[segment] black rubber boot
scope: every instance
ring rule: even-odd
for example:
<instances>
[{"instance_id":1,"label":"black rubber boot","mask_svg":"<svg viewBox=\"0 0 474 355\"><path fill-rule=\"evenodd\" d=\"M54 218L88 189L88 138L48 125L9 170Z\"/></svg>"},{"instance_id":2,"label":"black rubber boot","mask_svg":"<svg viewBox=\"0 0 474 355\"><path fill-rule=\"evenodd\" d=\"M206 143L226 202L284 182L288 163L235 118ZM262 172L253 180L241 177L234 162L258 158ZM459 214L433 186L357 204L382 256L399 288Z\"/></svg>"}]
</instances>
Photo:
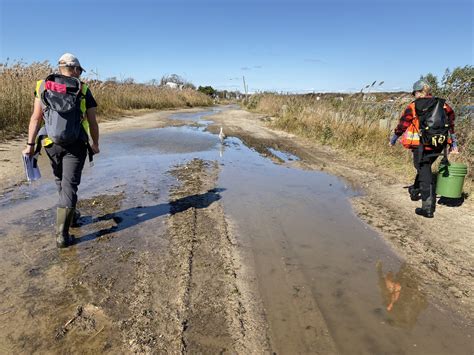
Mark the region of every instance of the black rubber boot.
<instances>
[{"instance_id":1,"label":"black rubber boot","mask_svg":"<svg viewBox=\"0 0 474 355\"><path fill-rule=\"evenodd\" d=\"M74 208L57 208L56 234L56 244L58 248L64 248L72 244L73 238L69 234L69 228L71 224L74 217Z\"/></svg>"},{"instance_id":2,"label":"black rubber boot","mask_svg":"<svg viewBox=\"0 0 474 355\"><path fill-rule=\"evenodd\" d=\"M414 185L408 187L408 191L410 196L410 199L413 201L417 201L421 199L420 189L419 188L415 188Z\"/></svg>"},{"instance_id":3,"label":"black rubber boot","mask_svg":"<svg viewBox=\"0 0 474 355\"><path fill-rule=\"evenodd\" d=\"M433 197L429 197L426 201L422 201L422 207L420 208L416 208L415 211L416 214L422 216L426 218L433 218L434 216L434 208Z\"/></svg>"},{"instance_id":4,"label":"black rubber boot","mask_svg":"<svg viewBox=\"0 0 474 355\"><path fill-rule=\"evenodd\" d=\"M81 218L81 214L79 210L75 208L73 218L71 225L71 227L78 227L80 226L79 219Z\"/></svg>"}]
</instances>

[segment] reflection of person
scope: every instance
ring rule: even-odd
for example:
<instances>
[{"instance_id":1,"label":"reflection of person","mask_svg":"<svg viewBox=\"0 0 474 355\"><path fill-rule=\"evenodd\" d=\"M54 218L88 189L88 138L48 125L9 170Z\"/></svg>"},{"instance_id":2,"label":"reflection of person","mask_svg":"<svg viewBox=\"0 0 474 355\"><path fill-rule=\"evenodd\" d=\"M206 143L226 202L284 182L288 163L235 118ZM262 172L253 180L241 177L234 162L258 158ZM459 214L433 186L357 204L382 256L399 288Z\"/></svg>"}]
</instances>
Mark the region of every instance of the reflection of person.
<instances>
[{"instance_id":1,"label":"reflection of person","mask_svg":"<svg viewBox=\"0 0 474 355\"><path fill-rule=\"evenodd\" d=\"M378 261L376 265L378 275L379 285L386 309L391 320L397 326L410 328L415 325L418 316L427 306L426 296L419 290L416 276L410 268L404 263L396 274L391 271L384 275L382 267L382 262Z\"/></svg>"},{"instance_id":2,"label":"reflection of person","mask_svg":"<svg viewBox=\"0 0 474 355\"><path fill-rule=\"evenodd\" d=\"M400 283L399 283L393 279L393 275L391 271L387 273L384 278L385 282L385 286L388 291L390 295L390 301L386 308L388 310L386 311L391 311L393 307L393 306L398 300L400 296L401 287Z\"/></svg>"},{"instance_id":3,"label":"reflection of person","mask_svg":"<svg viewBox=\"0 0 474 355\"><path fill-rule=\"evenodd\" d=\"M82 172L88 149L90 154L99 154L99 130L96 118L96 109L97 105L88 86L78 80L84 70L75 56L66 52L59 60L59 68L60 74L51 75L45 80L38 81L35 93L34 109L30 120L27 145L22 154L29 155L35 154L35 144L37 144L37 153L40 145L44 147L51 163L59 194L59 202L57 210L56 233L56 242L58 247L65 247L73 243L69 233L69 227L79 215L75 208L77 201L77 190L80 183ZM64 98L71 96L67 83L75 82L77 87L77 93L74 101L75 109L61 110L54 110L50 108L60 103L66 105L69 101ZM65 132L79 132L77 136L68 140L64 143L57 141L53 143L53 138L46 129L45 123L50 125L51 132L56 133L60 128ZM69 114L74 116L74 120L69 120L67 125L63 123L53 124L61 121L50 119L45 122L45 115L50 114L55 111L65 115ZM56 101L45 100L45 92L54 92ZM78 129L69 122L80 122ZM89 146L88 132L93 140ZM37 138L42 141L36 143Z\"/></svg>"}]
</instances>

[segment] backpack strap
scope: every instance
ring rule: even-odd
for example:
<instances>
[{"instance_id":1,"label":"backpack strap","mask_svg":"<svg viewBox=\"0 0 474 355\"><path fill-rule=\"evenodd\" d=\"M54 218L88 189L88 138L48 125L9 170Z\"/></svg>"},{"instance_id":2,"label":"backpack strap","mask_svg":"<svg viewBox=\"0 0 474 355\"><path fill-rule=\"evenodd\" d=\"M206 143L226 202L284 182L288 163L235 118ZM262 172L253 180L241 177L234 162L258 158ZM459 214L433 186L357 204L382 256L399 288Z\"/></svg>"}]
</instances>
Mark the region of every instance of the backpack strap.
<instances>
[{"instance_id":1,"label":"backpack strap","mask_svg":"<svg viewBox=\"0 0 474 355\"><path fill-rule=\"evenodd\" d=\"M83 113L84 117L82 121L82 125L88 137L90 134L90 129L88 120L86 116L87 107L86 106L86 95L89 88L87 84L81 82L80 105L81 111ZM89 163L92 168L93 164L94 166L93 159L94 152L93 152L89 142L89 138L88 140L87 138L86 143L88 153Z\"/></svg>"},{"instance_id":2,"label":"backpack strap","mask_svg":"<svg viewBox=\"0 0 474 355\"><path fill-rule=\"evenodd\" d=\"M81 82L81 90L79 96L80 94L80 108L82 113L85 114L87 109L86 104L86 95L89 88L87 84Z\"/></svg>"},{"instance_id":3,"label":"backpack strap","mask_svg":"<svg viewBox=\"0 0 474 355\"><path fill-rule=\"evenodd\" d=\"M444 165L449 166L450 164L448 158L448 145L446 145L443 150L443 159L441 160L441 164Z\"/></svg>"},{"instance_id":4,"label":"backpack strap","mask_svg":"<svg viewBox=\"0 0 474 355\"><path fill-rule=\"evenodd\" d=\"M35 95L35 97L39 99L40 100L42 109L45 110L46 106L43 100L43 94L46 89L45 86L45 80L40 80L36 82Z\"/></svg>"},{"instance_id":5,"label":"backpack strap","mask_svg":"<svg viewBox=\"0 0 474 355\"><path fill-rule=\"evenodd\" d=\"M37 98L41 98L41 93L44 91L45 87L45 82L44 80L40 80L36 82L35 93L35 97Z\"/></svg>"},{"instance_id":6,"label":"backpack strap","mask_svg":"<svg viewBox=\"0 0 474 355\"><path fill-rule=\"evenodd\" d=\"M87 135L90 135L90 130L89 123L86 116L87 109L86 102L86 95L89 88L87 84L81 82L80 105L80 109L83 115L82 125Z\"/></svg>"}]
</instances>

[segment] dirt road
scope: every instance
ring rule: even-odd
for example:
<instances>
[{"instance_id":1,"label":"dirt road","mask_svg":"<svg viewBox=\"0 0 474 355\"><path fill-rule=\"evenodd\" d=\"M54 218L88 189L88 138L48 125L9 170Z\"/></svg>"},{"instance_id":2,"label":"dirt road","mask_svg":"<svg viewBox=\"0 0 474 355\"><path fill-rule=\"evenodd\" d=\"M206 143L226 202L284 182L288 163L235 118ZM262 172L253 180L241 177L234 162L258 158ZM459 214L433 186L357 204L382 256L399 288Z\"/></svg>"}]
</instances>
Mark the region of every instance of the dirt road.
<instances>
[{"instance_id":1,"label":"dirt road","mask_svg":"<svg viewBox=\"0 0 474 355\"><path fill-rule=\"evenodd\" d=\"M458 208L439 207L434 221L419 221L400 182L388 174L380 176L359 164L358 169L337 153L267 127L266 118L231 107L220 107L205 111L163 112L102 124L102 150L93 168L86 167L80 189L81 226L73 229L76 244L66 250L56 251L51 233L54 221L55 189L45 159L40 164L44 178L31 186L19 183L21 169L16 162L16 144L0 146L2 194L0 201L0 353L267 353L361 354L366 353L470 354L472 347L473 293L472 206L468 203ZM228 137L221 144L216 134L221 126ZM450 232L443 233L448 220L452 220Z\"/></svg>"}]
</instances>

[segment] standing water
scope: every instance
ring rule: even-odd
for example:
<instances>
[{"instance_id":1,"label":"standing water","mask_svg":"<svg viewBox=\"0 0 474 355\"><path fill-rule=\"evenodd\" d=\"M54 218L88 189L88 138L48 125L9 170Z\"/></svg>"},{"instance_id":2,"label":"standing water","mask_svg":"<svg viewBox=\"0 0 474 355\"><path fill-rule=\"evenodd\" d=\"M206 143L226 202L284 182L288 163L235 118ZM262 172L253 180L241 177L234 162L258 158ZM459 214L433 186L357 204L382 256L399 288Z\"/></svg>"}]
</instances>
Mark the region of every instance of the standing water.
<instances>
[{"instance_id":1,"label":"standing water","mask_svg":"<svg viewBox=\"0 0 474 355\"><path fill-rule=\"evenodd\" d=\"M109 243L122 253L132 241L140 249L140 237L148 231L137 220L147 213L148 227L160 232L170 211L167 204L168 192L174 182L167 172L173 166L195 159L218 161L220 168L218 183L226 216L235 226L236 239L243 248L250 251L269 329L271 346L276 352L285 354L316 352L315 337L328 330L338 352L345 354L387 353L440 354L468 354L472 352L471 330L464 327L462 321L436 309L422 291L423 280L391 251L384 240L354 215L349 201L356 193L343 180L325 173L298 169L291 164L299 158L286 152L268 149L283 165L261 155L232 136L222 145L216 135L206 132L205 128L215 111L175 115L170 118L198 123L197 127L171 127L110 134L102 138L102 154L97 158L96 166L85 170L80 191L81 199L91 198L105 192L120 195L116 208L125 211L114 217L118 227L112 227L118 236ZM93 267L95 255L89 250L90 244L106 239L108 228L97 233L92 222L81 229L78 245L71 248L78 255L69 257L67 274L55 272L65 263L53 255L53 241L45 238L27 244L18 242L19 238L28 238L37 233L47 234L52 227L53 215L49 212L55 205L55 186L50 178L32 186L22 186L0 199L0 246L1 294L0 313L5 325L0 327L0 350L18 350L23 338L27 340L28 315L41 313L44 323L38 323L41 328L55 319L52 311L48 311L49 297L41 297L51 285L59 294L71 287L80 296L81 285L69 285L66 276L77 273L80 268ZM42 261L38 265L9 277L8 273L22 268L31 259ZM161 243L143 238L142 249L153 254L159 252L149 246ZM57 309L70 310L66 299ZM36 337L48 337L49 332L39 331ZM48 341L36 340L38 350ZM97 283L108 282L101 273ZM32 273L38 282L30 281ZM112 312L107 317L120 317ZM29 313L22 313L22 308L27 308Z\"/></svg>"}]
</instances>

